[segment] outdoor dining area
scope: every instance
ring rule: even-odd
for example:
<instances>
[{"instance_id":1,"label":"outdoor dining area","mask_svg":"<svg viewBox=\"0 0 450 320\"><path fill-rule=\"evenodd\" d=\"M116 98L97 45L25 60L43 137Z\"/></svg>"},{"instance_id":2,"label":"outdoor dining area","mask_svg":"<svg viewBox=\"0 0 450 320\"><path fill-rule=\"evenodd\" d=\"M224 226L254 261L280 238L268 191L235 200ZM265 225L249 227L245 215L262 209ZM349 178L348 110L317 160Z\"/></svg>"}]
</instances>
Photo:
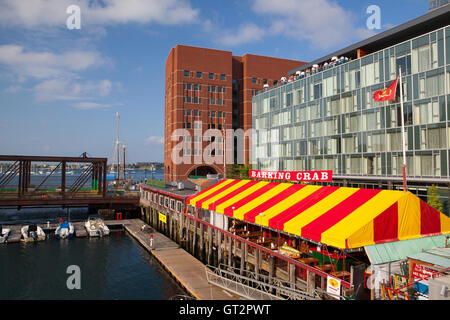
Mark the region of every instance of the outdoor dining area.
<instances>
[{"instance_id":1,"label":"outdoor dining area","mask_svg":"<svg viewBox=\"0 0 450 320\"><path fill-rule=\"evenodd\" d=\"M307 241L294 237L285 236L279 232L275 232L259 226L233 220L228 231L232 232L235 235L259 245L297 261L338 278L346 281L350 281L350 266L362 263L362 262L347 254L342 251L336 250L329 252L326 245L319 251L316 245L312 244ZM299 276L301 279L306 280L306 269L300 269Z\"/></svg>"}]
</instances>

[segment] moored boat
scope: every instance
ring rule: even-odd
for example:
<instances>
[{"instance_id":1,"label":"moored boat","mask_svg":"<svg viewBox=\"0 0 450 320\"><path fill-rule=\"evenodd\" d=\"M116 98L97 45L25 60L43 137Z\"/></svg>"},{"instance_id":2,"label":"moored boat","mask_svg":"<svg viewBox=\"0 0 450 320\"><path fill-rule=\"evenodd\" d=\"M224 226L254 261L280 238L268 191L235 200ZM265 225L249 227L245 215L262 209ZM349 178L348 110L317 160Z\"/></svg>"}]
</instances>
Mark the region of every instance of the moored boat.
<instances>
[{"instance_id":1,"label":"moored boat","mask_svg":"<svg viewBox=\"0 0 450 320\"><path fill-rule=\"evenodd\" d=\"M55 231L55 237L58 239L63 239L73 237L75 229L74 228L73 224L69 222L61 222L58 226Z\"/></svg>"},{"instance_id":2,"label":"moored boat","mask_svg":"<svg viewBox=\"0 0 450 320\"><path fill-rule=\"evenodd\" d=\"M8 241L7 240L11 230L7 228L3 228L1 224L0 227L0 243L4 243Z\"/></svg>"},{"instance_id":3,"label":"moored boat","mask_svg":"<svg viewBox=\"0 0 450 320\"><path fill-rule=\"evenodd\" d=\"M103 218L99 215L92 215L88 217L88 219L85 224L85 227L89 236L93 237L100 236L109 235L110 231L109 229L104 222Z\"/></svg>"},{"instance_id":4,"label":"moored boat","mask_svg":"<svg viewBox=\"0 0 450 320\"><path fill-rule=\"evenodd\" d=\"M27 242L36 241L43 241L47 238L46 237L45 233L42 228L34 224L33 224L26 226L22 227L21 231L22 235L21 241Z\"/></svg>"}]
</instances>

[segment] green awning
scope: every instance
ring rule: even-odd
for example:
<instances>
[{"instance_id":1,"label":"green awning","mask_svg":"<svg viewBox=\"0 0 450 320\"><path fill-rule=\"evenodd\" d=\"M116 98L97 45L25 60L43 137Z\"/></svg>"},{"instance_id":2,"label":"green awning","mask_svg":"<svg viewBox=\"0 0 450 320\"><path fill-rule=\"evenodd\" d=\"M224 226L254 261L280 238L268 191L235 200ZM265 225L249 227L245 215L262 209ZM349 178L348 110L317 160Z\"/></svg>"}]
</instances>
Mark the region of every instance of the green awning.
<instances>
[{"instance_id":1,"label":"green awning","mask_svg":"<svg viewBox=\"0 0 450 320\"><path fill-rule=\"evenodd\" d=\"M429 237L407 240L365 246L366 253L372 265L382 264L407 259L407 257L421 252L439 247L444 247L445 243L446 235L438 235L440 236Z\"/></svg>"}]
</instances>

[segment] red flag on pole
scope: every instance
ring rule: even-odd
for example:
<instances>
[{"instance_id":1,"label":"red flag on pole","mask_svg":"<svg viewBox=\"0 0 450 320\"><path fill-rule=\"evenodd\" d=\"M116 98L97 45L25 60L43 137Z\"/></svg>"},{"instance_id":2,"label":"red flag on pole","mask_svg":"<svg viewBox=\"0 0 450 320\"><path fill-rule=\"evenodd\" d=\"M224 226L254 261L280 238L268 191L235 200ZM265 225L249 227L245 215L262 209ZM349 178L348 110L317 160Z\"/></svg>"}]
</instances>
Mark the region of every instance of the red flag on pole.
<instances>
[{"instance_id":1,"label":"red flag on pole","mask_svg":"<svg viewBox=\"0 0 450 320\"><path fill-rule=\"evenodd\" d=\"M373 95L373 97L376 102L392 100L395 99L396 95L396 91L398 80L398 76L391 84L388 88L382 90L376 91Z\"/></svg>"}]
</instances>

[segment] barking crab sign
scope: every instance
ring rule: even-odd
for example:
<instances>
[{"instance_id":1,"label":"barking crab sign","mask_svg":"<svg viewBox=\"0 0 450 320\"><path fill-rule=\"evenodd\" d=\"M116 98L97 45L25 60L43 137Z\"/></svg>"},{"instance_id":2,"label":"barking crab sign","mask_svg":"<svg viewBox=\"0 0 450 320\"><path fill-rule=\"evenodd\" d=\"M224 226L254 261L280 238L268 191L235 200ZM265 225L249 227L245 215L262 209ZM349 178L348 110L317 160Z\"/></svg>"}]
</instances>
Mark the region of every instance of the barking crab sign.
<instances>
[{"instance_id":1,"label":"barking crab sign","mask_svg":"<svg viewBox=\"0 0 450 320\"><path fill-rule=\"evenodd\" d=\"M332 181L333 170L321 171L268 171L254 170L250 170L250 178L258 179L277 180L288 181L303 182L301 181L310 182L328 182Z\"/></svg>"}]
</instances>

